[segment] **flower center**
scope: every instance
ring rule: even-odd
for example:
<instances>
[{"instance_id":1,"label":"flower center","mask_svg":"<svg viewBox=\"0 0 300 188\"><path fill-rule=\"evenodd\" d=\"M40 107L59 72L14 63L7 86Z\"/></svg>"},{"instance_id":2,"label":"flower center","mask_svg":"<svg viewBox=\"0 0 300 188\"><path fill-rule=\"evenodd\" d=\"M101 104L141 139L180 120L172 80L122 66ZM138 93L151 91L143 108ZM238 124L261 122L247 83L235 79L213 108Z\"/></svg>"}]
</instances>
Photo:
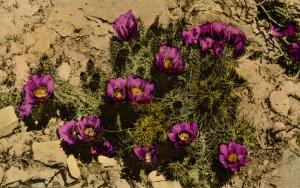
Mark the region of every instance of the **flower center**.
<instances>
[{"instance_id":1,"label":"flower center","mask_svg":"<svg viewBox=\"0 0 300 188\"><path fill-rule=\"evenodd\" d=\"M72 130L72 136L75 138L77 136L77 132L75 128L75 126Z\"/></svg>"},{"instance_id":2,"label":"flower center","mask_svg":"<svg viewBox=\"0 0 300 188\"><path fill-rule=\"evenodd\" d=\"M172 67L172 63L170 59L164 58L163 65L164 69L168 70L168 69Z\"/></svg>"},{"instance_id":3,"label":"flower center","mask_svg":"<svg viewBox=\"0 0 300 188\"><path fill-rule=\"evenodd\" d=\"M93 128L89 127L90 128L87 128L84 130L85 134L91 137L93 137L95 134L95 132Z\"/></svg>"},{"instance_id":4,"label":"flower center","mask_svg":"<svg viewBox=\"0 0 300 188\"><path fill-rule=\"evenodd\" d=\"M184 132L179 134L179 139L182 141L187 141L190 137L188 133Z\"/></svg>"},{"instance_id":5,"label":"flower center","mask_svg":"<svg viewBox=\"0 0 300 188\"><path fill-rule=\"evenodd\" d=\"M132 93L135 95L142 95L143 94L143 90L141 88L135 87L131 89Z\"/></svg>"},{"instance_id":6,"label":"flower center","mask_svg":"<svg viewBox=\"0 0 300 188\"><path fill-rule=\"evenodd\" d=\"M114 95L113 93L114 96L117 100L121 100L122 98L122 94L120 90L119 89L115 89L117 90L114 90Z\"/></svg>"},{"instance_id":7,"label":"flower center","mask_svg":"<svg viewBox=\"0 0 300 188\"><path fill-rule=\"evenodd\" d=\"M152 159L152 157L151 153L147 152L149 153L146 153L145 158L145 162L147 163L151 163Z\"/></svg>"},{"instance_id":8,"label":"flower center","mask_svg":"<svg viewBox=\"0 0 300 188\"><path fill-rule=\"evenodd\" d=\"M38 87L34 90L34 96L40 99L45 98L47 95L47 88L45 87L40 86Z\"/></svg>"},{"instance_id":9,"label":"flower center","mask_svg":"<svg viewBox=\"0 0 300 188\"><path fill-rule=\"evenodd\" d=\"M230 163L234 163L237 162L238 158L238 155L235 153L230 154L227 158L227 159Z\"/></svg>"}]
</instances>

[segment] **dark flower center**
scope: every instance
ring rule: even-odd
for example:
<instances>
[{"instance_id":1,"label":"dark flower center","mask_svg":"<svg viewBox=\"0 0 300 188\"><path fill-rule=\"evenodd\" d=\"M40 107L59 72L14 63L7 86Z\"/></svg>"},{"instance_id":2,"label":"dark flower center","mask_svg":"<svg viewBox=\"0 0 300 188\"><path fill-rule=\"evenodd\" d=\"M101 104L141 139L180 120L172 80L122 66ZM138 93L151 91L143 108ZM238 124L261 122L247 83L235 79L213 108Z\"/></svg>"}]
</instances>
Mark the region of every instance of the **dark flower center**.
<instances>
[{"instance_id":1,"label":"dark flower center","mask_svg":"<svg viewBox=\"0 0 300 188\"><path fill-rule=\"evenodd\" d=\"M152 156L150 152L147 152L145 156L145 162L147 163L151 163L152 159Z\"/></svg>"},{"instance_id":2,"label":"dark flower center","mask_svg":"<svg viewBox=\"0 0 300 188\"><path fill-rule=\"evenodd\" d=\"M184 132L183 132L178 135L178 136L180 140L186 142L184 141L188 141L190 137L188 133Z\"/></svg>"},{"instance_id":3,"label":"dark flower center","mask_svg":"<svg viewBox=\"0 0 300 188\"><path fill-rule=\"evenodd\" d=\"M134 86L131 90L134 95L142 95L144 92L141 88L135 87Z\"/></svg>"},{"instance_id":4,"label":"dark flower center","mask_svg":"<svg viewBox=\"0 0 300 188\"><path fill-rule=\"evenodd\" d=\"M119 89L115 89L114 92L113 96L118 100L121 100L122 98L122 94L120 90Z\"/></svg>"},{"instance_id":5,"label":"dark flower center","mask_svg":"<svg viewBox=\"0 0 300 188\"><path fill-rule=\"evenodd\" d=\"M39 99L45 98L47 95L47 88L42 86L40 86L36 88L33 93L35 94L33 95Z\"/></svg>"},{"instance_id":6,"label":"dark flower center","mask_svg":"<svg viewBox=\"0 0 300 188\"><path fill-rule=\"evenodd\" d=\"M170 59L166 58L164 58L163 65L164 69L168 70L168 69L172 67L172 61Z\"/></svg>"},{"instance_id":7,"label":"dark flower center","mask_svg":"<svg viewBox=\"0 0 300 188\"><path fill-rule=\"evenodd\" d=\"M84 132L85 134L91 137L93 137L95 134L95 132L93 128L89 127L85 129Z\"/></svg>"},{"instance_id":8,"label":"dark flower center","mask_svg":"<svg viewBox=\"0 0 300 188\"><path fill-rule=\"evenodd\" d=\"M227 158L227 159L230 163L234 163L237 162L238 159L238 155L235 153L231 153Z\"/></svg>"}]
</instances>

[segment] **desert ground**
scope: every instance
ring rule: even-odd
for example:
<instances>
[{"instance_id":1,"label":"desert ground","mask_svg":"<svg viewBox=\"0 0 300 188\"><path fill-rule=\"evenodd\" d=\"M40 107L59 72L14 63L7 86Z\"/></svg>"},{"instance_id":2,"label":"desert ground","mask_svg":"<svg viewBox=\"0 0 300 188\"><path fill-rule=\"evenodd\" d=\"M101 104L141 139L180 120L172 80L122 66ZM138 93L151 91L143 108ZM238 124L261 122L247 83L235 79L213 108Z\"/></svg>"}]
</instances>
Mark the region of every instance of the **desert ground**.
<instances>
[{"instance_id":1,"label":"desert ground","mask_svg":"<svg viewBox=\"0 0 300 188\"><path fill-rule=\"evenodd\" d=\"M59 77L75 86L80 86L80 73L85 70L87 62L92 58L97 67L109 74L112 70L108 62L109 58L109 40L115 33L112 27L113 21L121 14L132 9L135 15L142 20L146 27L150 26L157 16L163 25L184 15L195 25L209 21L220 20L237 25L245 32L250 42L245 54L237 60L239 64L236 68L237 73L247 81L247 90L237 91L242 100L238 109L239 115L248 119L255 125L257 132L257 142L264 154L252 159L251 163L243 170L244 176L236 174L222 187L298 188L300 184L300 143L299 139L300 119L300 88L299 75L293 76L286 75L282 67L274 62L283 53L276 40L270 39L263 21L258 19L258 12L257 3L253 0L141 0L0 0L0 93L8 93L14 91L21 91L24 83L28 78L30 69L36 67L41 57L46 54L50 62L62 61L61 65L57 69ZM9 104L1 104L0 115L0 187L144 187L140 182L131 182L123 177L121 172L122 163L114 159L100 157L88 164L84 164L62 150L56 135L56 127L63 122L59 119L52 118L45 129L39 130L28 130L24 123L17 118L17 107ZM153 187L181 187L179 182L166 179L163 175L158 175L154 172L147 176ZM294 0L284 1L300 26L300 1ZM268 136L271 130L274 134L279 143L273 145L269 144ZM259 53L259 58L251 58L254 53Z\"/></svg>"}]
</instances>

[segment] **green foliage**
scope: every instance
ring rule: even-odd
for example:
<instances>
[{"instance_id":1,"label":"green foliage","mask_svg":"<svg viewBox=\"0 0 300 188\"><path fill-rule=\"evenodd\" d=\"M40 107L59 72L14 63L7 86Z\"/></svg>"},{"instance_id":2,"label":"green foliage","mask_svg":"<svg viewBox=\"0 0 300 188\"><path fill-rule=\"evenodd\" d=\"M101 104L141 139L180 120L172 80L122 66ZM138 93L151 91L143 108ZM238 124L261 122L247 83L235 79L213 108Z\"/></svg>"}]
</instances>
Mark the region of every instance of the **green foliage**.
<instances>
[{"instance_id":1,"label":"green foliage","mask_svg":"<svg viewBox=\"0 0 300 188\"><path fill-rule=\"evenodd\" d=\"M11 92L7 93L0 93L0 108L1 108L11 105L15 106L19 104L21 101L22 100L21 97L20 93L16 92Z\"/></svg>"}]
</instances>

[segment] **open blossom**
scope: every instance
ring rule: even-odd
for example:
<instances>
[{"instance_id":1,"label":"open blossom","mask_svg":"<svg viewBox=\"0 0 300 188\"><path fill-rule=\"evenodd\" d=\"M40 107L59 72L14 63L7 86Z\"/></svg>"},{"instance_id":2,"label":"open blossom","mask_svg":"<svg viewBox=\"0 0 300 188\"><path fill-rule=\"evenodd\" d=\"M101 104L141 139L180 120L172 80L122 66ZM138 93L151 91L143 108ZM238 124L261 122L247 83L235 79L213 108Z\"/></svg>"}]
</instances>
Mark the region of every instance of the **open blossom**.
<instances>
[{"instance_id":1,"label":"open blossom","mask_svg":"<svg viewBox=\"0 0 300 188\"><path fill-rule=\"evenodd\" d=\"M43 74L37 74L35 75L30 75L27 82L25 84L23 88L23 101L21 105L20 105L18 109L20 118L22 119L29 116L32 113L34 105L45 102L46 101L54 95L55 83L53 78L51 75Z\"/></svg>"},{"instance_id":2,"label":"open blossom","mask_svg":"<svg viewBox=\"0 0 300 188\"><path fill-rule=\"evenodd\" d=\"M200 33L200 27L196 26L197 27L191 27L193 28L183 30L182 32L182 36L184 40L187 45L195 44L199 41L198 40Z\"/></svg>"},{"instance_id":3,"label":"open blossom","mask_svg":"<svg viewBox=\"0 0 300 188\"><path fill-rule=\"evenodd\" d=\"M73 120L71 120L58 128L58 134L60 139L66 142L71 145L74 145L76 142L78 138L77 127L76 122Z\"/></svg>"},{"instance_id":4,"label":"open blossom","mask_svg":"<svg viewBox=\"0 0 300 188\"><path fill-rule=\"evenodd\" d=\"M137 35L138 25L138 23L136 17L133 15L132 10L130 10L126 13L121 15L114 21L113 26L113 27L117 34L119 38L125 40L129 40L133 38Z\"/></svg>"},{"instance_id":5,"label":"open blossom","mask_svg":"<svg viewBox=\"0 0 300 188\"><path fill-rule=\"evenodd\" d=\"M178 73L182 73L185 69L185 64L183 60L180 52L178 48L173 47L169 47L165 45L164 45L162 46L161 46L158 53L156 54L155 63L159 71L165 72L170 75L173 74Z\"/></svg>"},{"instance_id":6,"label":"open blossom","mask_svg":"<svg viewBox=\"0 0 300 188\"><path fill-rule=\"evenodd\" d=\"M97 139L99 135L103 132L103 127L100 120L97 116L83 116L77 123L78 138L83 141L92 141Z\"/></svg>"},{"instance_id":7,"label":"open blossom","mask_svg":"<svg viewBox=\"0 0 300 188\"><path fill-rule=\"evenodd\" d=\"M156 162L157 160L158 153L157 149L156 149L152 146L135 146L133 150L135 155L136 155L139 160L149 164L150 162L150 164Z\"/></svg>"},{"instance_id":8,"label":"open blossom","mask_svg":"<svg viewBox=\"0 0 300 188\"><path fill-rule=\"evenodd\" d=\"M225 168L229 168L230 170L234 172L239 170L241 167L246 165L250 160L247 154L247 150L244 146L233 141L230 141L228 145L222 144L220 146L220 150L219 159Z\"/></svg>"},{"instance_id":9,"label":"open blossom","mask_svg":"<svg viewBox=\"0 0 300 188\"><path fill-rule=\"evenodd\" d=\"M300 61L300 43L298 42L292 42L288 47L288 55L293 59L296 61Z\"/></svg>"},{"instance_id":10,"label":"open blossom","mask_svg":"<svg viewBox=\"0 0 300 188\"><path fill-rule=\"evenodd\" d=\"M141 78L136 77L129 75L127 81L127 93L130 100L134 103L149 103L152 101L152 97L154 89L154 84L150 83L150 82L145 80Z\"/></svg>"},{"instance_id":11,"label":"open blossom","mask_svg":"<svg viewBox=\"0 0 300 188\"><path fill-rule=\"evenodd\" d=\"M298 27L296 23L292 22L287 23L285 24L285 28L283 32L284 36L292 37L296 35L298 31Z\"/></svg>"},{"instance_id":12,"label":"open blossom","mask_svg":"<svg viewBox=\"0 0 300 188\"><path fill-rule=\"evenodd\" d=\"M121 101L125 100L126 96L126 79L121 78L118 78L114 79L110 79L107 85L107 90L106 92L108 97L114 101Z\"/></svg>"},{"instance_id":13,"label":"open blossom","mask_svg":"<svg viewBox=\"0 0 300 188\"><path fill-rule=\"evenodd\" d=\"M179 148L180 146L184 146L188 144L197 138L198 134L198 126L196 122L190 122L192 123L186 122L180 122L182 123L178 123L173 126L171 131L168 135L169 140L173 142L174 142L174 146L175 148Z\"/></svg>"},{"instance_id":14,"label":"open blossom","mask_svg":"<svg viewBox=\"0 0 300 188\"><path fill-rule=\"evenodd\" d=\"M98 142L91 147L91 154L96 155L103 155L109 157L110 157L116 154L116 147L111 144L107 139L105 139L100 142Z\"/></svg>"},{"instance_id":15,"label":"open blossom","mask_svg":"<svg viewBox=\"0 0 300 188\"><path fill-rule=\"evenodd\" d=\"M54 79L53 78L51 75L43 74L39 74L35 75L30 75L28 80L24 86L24 101L27 102L25 103L36 104L40 102L44 102L53 96L55 87Z\"/></svg>"},{"instance_id":16,"label":"open blossom","mask_svg":"<svg viewBox=\"0 0 300 188\"><path fill-rule=\"evenodd\" d=\"M209 37L206 38L202 39L201 39L199 43L201 51L204 53L210 52L209 51L213 46L214 41Z\"/></svg>"},{"instance_id":17,"label":"open blossom","mask_svg":"<svg viewBox=\"0 0 300 188\"><path fill-rule=\"evenodd\" d=\"M283 36L283 32L281 28L273 25L270 27L269 33L272 37L277 39L282 37Z\"/></svg>"},{"instance_id":18,"label":"open blossom","mask_svg":"<svg viewBox=\"0 0 300 188\"><path fill-rule=\"evenodd\" d=\"M19 113L19 117L22 119L27 117L32 113L34 105L33 105L29 103L23 102L18 108Z\"/></svg>"}]
</instances>

